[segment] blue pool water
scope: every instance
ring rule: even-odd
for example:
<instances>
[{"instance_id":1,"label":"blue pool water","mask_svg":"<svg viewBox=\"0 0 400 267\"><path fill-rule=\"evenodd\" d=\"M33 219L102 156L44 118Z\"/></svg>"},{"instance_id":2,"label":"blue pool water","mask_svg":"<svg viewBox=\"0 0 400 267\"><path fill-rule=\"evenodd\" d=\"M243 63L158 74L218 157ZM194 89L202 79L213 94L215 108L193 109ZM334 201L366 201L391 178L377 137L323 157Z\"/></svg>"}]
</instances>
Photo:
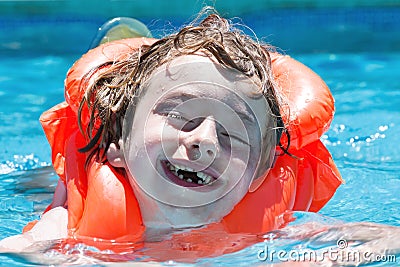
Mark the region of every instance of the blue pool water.
<instances>
[{"instance_id":1,"label":"blue pool water","mask_svg":"<svg viewBox=\"0 0 400 267\"><path fill-rule=\"evenodd\" d=\"M329 12L324 25L317 24L317 36L311 36L306 19L320 21L325 13L320 11L313 13L300 12L297 16L291 11L285 16L288 21L282 22L276 14L271 15L270 26L266 26L258 14L242 19L261 36L265 36L282 49L317 72L328 84L336 100L336 113L330 129L322 138L331 153L346 183L340 187L331 201L317 214L295 213L296 221L291 224L292 229L313 222L329 228L339 224L337 220L347 222L365 221L400 226L400 82L399 78L400 62L400 24L396 20L400 15L400 10L391 9L372 14L365 11L354 11L350 15L343 11L334 16ZM50 166L50 151L38 121L40 113L63 100L63 81L68 68L88 47L97 27L104 21L98 18L43 19L39 18L0 18L2 29L0 33L0 239L19 233L26 223L38 217L50 201L57 179ZM261 264L256 255L266 242L261 242L235 253L215 258L197 260L198 265L248 266ZM299 246L300 233L281 232L282 238L273 239L274 248L288 250ZM24 266L30 261L21 257L0 255L0 266ZM314 248L321 245L310 229L308 238L302 243L303 247ZM296 25L301 28L283 29L283 37L279 39L279 28L294 20L295 25L302 17L305 25ZM162 24L164 30L168 23L147 21L153 29ZM336 37L331 42L325 41L327 35ZM179 25L182 21L175 20L171 24ZM323 47L318 40L324 43Z\"/></svg>"}]
</instances>

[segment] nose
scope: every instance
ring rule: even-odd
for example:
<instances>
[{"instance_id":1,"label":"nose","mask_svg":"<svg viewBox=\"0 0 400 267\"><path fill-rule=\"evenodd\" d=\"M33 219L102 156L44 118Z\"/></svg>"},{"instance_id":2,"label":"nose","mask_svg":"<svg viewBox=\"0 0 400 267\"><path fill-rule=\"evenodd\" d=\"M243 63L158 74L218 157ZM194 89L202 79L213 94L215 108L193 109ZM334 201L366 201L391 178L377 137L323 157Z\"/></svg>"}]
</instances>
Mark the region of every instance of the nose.
<instances>
[{"instance_id":1,"label":"nose","mask_svg":"<svg viewBox=\"0 0 400 267\"><path fill-rule=\"evenodd\" d=\"M189 132L187 138L185 138L183 142L187 150L189 159L192 160L199 160L208 162L214 160L218 155L220 149L219 144L217 130L217 126L214 118L210 116L201 121L198 125Z\"/></svg>"}]
</instances>

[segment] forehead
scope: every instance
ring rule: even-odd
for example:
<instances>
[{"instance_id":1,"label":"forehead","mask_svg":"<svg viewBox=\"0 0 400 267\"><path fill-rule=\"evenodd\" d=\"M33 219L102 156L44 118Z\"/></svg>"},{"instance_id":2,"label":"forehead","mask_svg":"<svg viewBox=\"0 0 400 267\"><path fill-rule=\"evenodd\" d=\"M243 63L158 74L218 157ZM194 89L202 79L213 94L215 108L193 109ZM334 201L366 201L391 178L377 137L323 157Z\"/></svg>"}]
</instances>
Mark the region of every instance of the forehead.
<instances>
[{"instance_id":1,"label":"forehead","mask_svg":"<svg viewBox=\"0 0 400 267\"><path fill-rule=\"evenodd\" d=\"M178 57L156 69L149 81L151 83L157 82L164 85L163 88L168 90L177 85L187 82L192 82L196 81L218 85L229 88L234 91L252 98L258 98L262 97L260 82L256 79L251 79L233 68L226 67L217 62L214 58L201 54L199 55L187 55Z\"/></svg>"}]
</instances>

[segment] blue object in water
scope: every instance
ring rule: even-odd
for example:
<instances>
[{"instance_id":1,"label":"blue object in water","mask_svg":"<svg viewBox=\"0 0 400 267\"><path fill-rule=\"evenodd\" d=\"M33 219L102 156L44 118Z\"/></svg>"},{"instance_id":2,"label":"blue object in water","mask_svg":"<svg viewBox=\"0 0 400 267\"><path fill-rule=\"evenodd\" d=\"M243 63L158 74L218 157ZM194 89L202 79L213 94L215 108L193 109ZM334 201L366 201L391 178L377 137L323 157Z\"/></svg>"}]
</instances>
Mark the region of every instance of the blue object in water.
<instances>
[{"instance_id":1,"label":"blue object in water","mask_svg":"<svg viewBox=\"0 0 400 267\"><path fill-rule=\"evenodd\" d=\"M97 34L93 40L90 47L91 48L97 47L98 45L116 40L128 38L141 37L145 37L150 38L153 36L145 24L133 18L122 17L118 17L110 20L103 24L99 29Z\"/></svg>"}]
</instances>

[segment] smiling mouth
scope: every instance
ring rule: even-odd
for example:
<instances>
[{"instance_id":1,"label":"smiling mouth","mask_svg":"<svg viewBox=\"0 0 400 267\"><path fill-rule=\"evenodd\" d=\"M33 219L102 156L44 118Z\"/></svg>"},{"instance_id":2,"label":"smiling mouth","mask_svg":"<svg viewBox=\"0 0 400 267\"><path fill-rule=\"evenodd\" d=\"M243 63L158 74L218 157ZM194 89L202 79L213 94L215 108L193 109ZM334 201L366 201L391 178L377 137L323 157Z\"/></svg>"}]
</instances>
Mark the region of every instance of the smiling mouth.
<instances>
[{"instance_id":1,"label":"smiling mouth","mask_svg":"<svg viewBox=\"0 0 400 267\"><path fill-rule=\"evenodd\" d=\"M168 161L163 161L162 163L165 172L169 179L176 184L181 186L188 187L194 187L208 185L217 179L203 172L199 171L197 172L191 168L181 165L175 165Z\"/></svg>"}]
</instances>

